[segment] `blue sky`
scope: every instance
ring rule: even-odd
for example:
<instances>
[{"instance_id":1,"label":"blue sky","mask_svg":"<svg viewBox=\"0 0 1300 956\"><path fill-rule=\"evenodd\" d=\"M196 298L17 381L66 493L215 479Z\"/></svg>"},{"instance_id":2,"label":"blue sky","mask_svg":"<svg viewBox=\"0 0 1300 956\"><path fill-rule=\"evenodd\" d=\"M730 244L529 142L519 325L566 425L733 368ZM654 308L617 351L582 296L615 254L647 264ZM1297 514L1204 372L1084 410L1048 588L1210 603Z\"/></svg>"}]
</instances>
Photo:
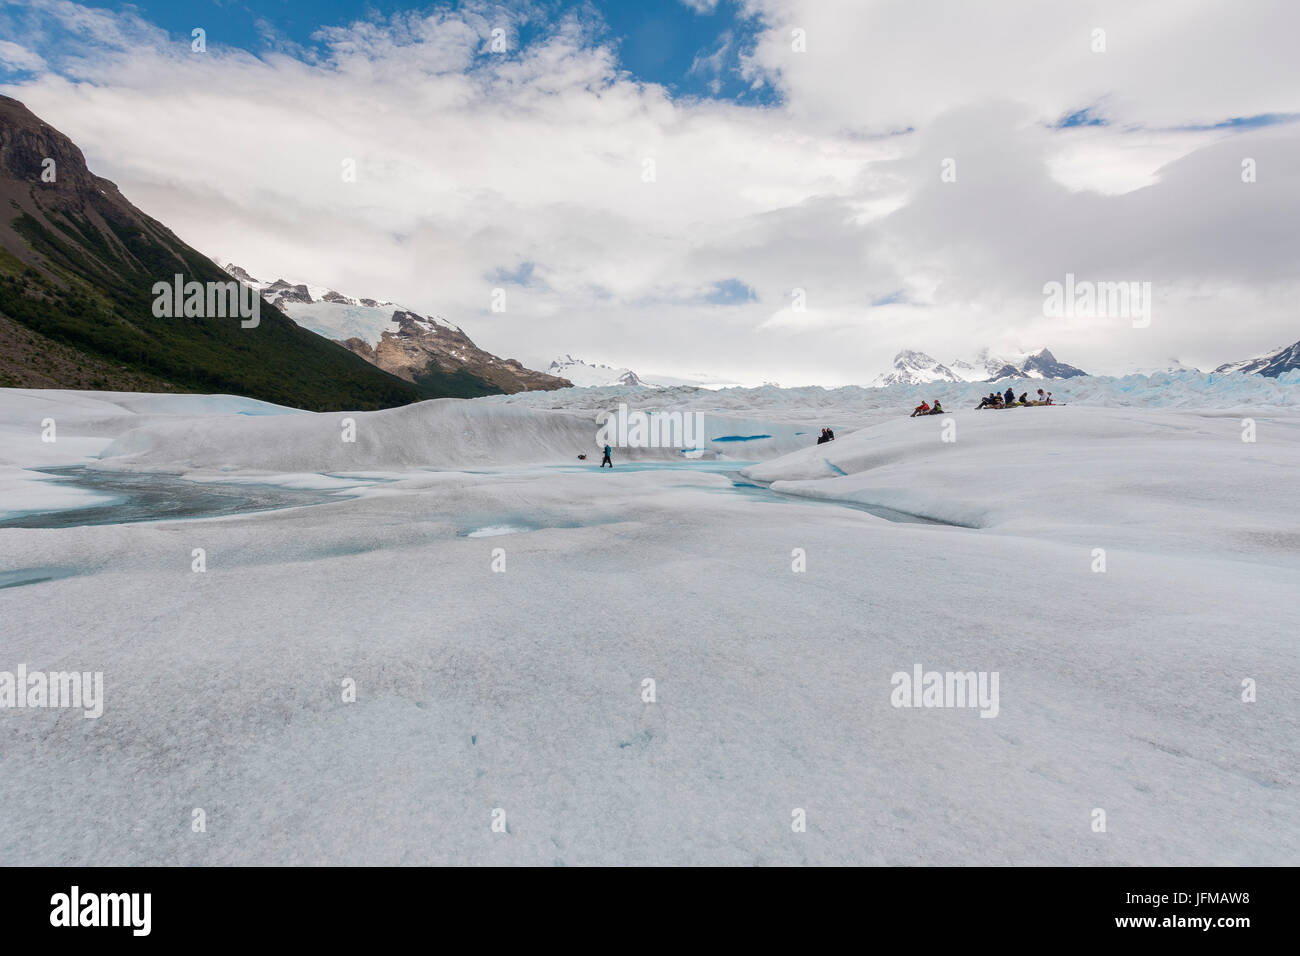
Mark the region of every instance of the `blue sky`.
<instances>
[{"instance_id":1,"label":"blue sky","mask_svg":"<svg viewBox=\"0 0 1300 956\"><path fill-rule=\"evenodd\" d=\"M733 0L717 0L711 11L703 1L694 8L681 0L586 0L580 3L561 0L541 0L540 5L555 19L569 12L580 16L599 40L615 45L621 67L637 80L660 84L676 96L718 98L763 105L779 98L772 86L765 84L756 89L736 75L740 53L752 46L759 25L753 17L746 18ZM466 5L459 2L413 4L382 0L265 0L259 3L207 0L170 0L166 2L88 3L83 6L123 13L133 11L184 43L196 26L204 29L210 47L234 47L259 55L290 43L300 52L320 48L315 36L322 27L387 18L398 12L444 7L457 11ZM67 38L46 22L44 42L33 45L43 55L55 54ZM516 25L512 43L524 46L546 33L545 24ZM18 80L23 74L0 63L0 80ZM11 31L20 32L22 15L13 13Z\"/></svg>"},{"instance_id":2,"label":"blue sky","mask_svg":"<svg viewBox=\"0 0 1300 956\"><path fill-rule=\"evenodd\" d=\"M450 318L486 349L541 368L560 353L647 373L711 373L729 381L829 384L870 381L904 347L947 361L977 352L1051 349L1064 362L1101 372L1180 361L1210 367L1295 341L1300 259L1300 61L1292 50L1300 4L1266 0L1247 18L1228 0L1189 5L1179 0L635 0L430 3L412 8L385 0L93 3L70 0L0 0L0 87L78 143L93 170L203 253L258 276L308 282ZM1044 313L1043 287L1070 274L1086 280L1151 282L1156 299L1152 324L1139 330L1122 317L1061 319ZM511 40L507 54L488 51L490 31L502 20ZM206 56L189 49L192 28L206 30Z\"/></svg>"}]
</instances>

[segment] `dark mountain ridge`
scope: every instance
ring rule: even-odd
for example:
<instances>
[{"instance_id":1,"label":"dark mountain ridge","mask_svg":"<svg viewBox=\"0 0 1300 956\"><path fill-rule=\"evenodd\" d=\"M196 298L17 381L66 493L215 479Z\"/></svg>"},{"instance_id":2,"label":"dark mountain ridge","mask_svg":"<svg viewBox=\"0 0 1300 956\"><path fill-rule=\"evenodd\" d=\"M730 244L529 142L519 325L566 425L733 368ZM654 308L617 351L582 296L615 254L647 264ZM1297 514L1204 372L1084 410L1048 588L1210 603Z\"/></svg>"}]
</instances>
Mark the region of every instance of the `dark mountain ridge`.
<instances>
[{"instance_id":1,"label":"dark mountain ridge","mask_svg":"<svg viewBox=\"0 0 1300 956\"><path fill-rule=\"evenodd\" d=\"M374 409L439 397L466 397L497 392L501 389L468 373L432 370L416 384L391 375L340 345L298 326L275 307L262 302L256 327L245 327L238 317L156 316L154 286L181 274L187 282L230 284L231 275L125 199L115 184L88 171L82 151L69 138L35 116L20 101L0 95L0 344L0 386L232 393L311 410Z\"/></svg>"}]
</instances>

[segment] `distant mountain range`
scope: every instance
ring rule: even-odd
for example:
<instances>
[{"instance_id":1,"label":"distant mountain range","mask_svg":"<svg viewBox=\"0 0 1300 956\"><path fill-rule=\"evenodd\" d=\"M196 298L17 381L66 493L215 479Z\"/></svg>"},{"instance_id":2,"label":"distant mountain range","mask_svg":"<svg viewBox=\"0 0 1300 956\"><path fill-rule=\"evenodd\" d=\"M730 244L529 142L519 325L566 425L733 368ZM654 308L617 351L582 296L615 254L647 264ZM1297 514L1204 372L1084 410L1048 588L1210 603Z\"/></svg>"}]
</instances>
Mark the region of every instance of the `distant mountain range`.
<instances>
[{"instance_id":1,"label":"distant mountain range","mask_svg":"<svg viewBox=\"0 0 1300 956\"><path fill-rule=\"evenodd\" d=\"M982 350L973 361L956 360L946 365L940 363L926 353L914 350L903 350L896 355L891 370L878 376L872 383L875 388L899 384L908 385L937 383L991 382L1010 377L1048 379L1063 379L1088 375L1082 370L1057 360L1047 348L1031 353L994 355L988 350Z\"/></svg>"},{"instance_id":2,"label":"distant mountain range","mask_svg":"<svg viewBox=\"0 0 1300 956\"><path fill-rule=\"evenodd\" d=\"M625 368L616 368L602 364L592 364L565 354L552 361L548 367L547 372L571 381L573 385L583 387L597 387L618 385L655 387L652 383L645 382L632 370Z\"/></svg>"},{"instance_id":3,"label":"distant mountain range","mask_svg":"<svg viewBox=\"0 0 1300 956\"><path fill-rule=\"evenodd\" d=\"M1288 346L1284 346L1254 358L1223 365L1215 369L1215 374L1236 372L1257 374L1267 377L1277 377L1284 373L1300 367L1300 341Z\"/></svg>"},{"instance_id":4,"label":"distant mountain range","mask_svg":"<svg viewBox=\"0 0 1300 956\"><path fill-rule=\"evenodd\" d=\"M390 301L350 296L328 288L281 278L268 282L260 281L236 264L228 264L225 271L258 290L264 301L288 315L297 325L338 343L386 372L416 385L451 380L460 382L464 396L564 388L573 384L565 378L528 369L514 359L503 359L478 347L461 328L441 317L425 316Z\"/></svg>"},{"instance_id":5,"label":"distant mountain range","mask_svg":"<svg viewBox=\"0 0 1300 956\"><path fill-rule=\"evenodd\" d=\"M896 356L890 370L878 376L871 384L876 387L938 383L991 382L1006 378L1066 379L1090 374L1081 369L1061 362L1047 348L1031 353L995 355L988 350L981 351L973 361L957 360L944 365L925 353L914 350L902 350ZM1300 341L1252 358L1222 365L1214 370L1215 374L1240 373L1275 377L1300 367ZM1165 365L1137 368L1116 374L1201 373L1200 369L1171 358Z\"/></svg>"},{"instance_id":6,"label":"distant mountain range","mask_svg":"<svg viewBox=\"0 0 1300 956\"><path fill-rule=\"evenodd\" d=\"M728 377L706 372L693 372L683 376L654 372L640 374L628 368L590 362L566 354L556 358L547 368L548 373L562 376L581 387L638 386L652 388L666 388L681 387L713 389L756 387L760 384L781 387L771 382L738 382Z\"/></svg>"}]
</instances>

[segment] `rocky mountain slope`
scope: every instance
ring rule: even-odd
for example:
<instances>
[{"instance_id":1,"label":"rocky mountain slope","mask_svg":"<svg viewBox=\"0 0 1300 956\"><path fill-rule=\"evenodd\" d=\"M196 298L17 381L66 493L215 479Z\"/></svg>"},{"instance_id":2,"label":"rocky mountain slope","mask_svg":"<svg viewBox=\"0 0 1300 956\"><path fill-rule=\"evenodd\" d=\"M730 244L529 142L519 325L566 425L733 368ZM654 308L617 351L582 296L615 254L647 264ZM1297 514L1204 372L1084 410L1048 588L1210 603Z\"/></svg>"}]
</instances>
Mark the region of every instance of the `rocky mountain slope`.
<instances>
[{"instance_id":1,"label":"rocky mountain slope","mask_svg":"<svg viewBox=\"0 0 1300 956\"><path fill-rule=\"evenodd\" d=\"M1281 347L1261 356L1223 365L1214 370L1218 373L1239 372L1257 374L1267 377L1277 377L1286 372L1300 367L1300 341L1292 345Z\"/></svg>"},{"instance_id":2,"label":"rocky mountain slope","mask_svg":"<svg viewBox=\"0 0 1300 956\"><path fill-rule=\"evenodd\" d=\"M264 301L281 310L302 327L335 341L382 370L419 386L431 380L453 378L464 383L468 394L480 395L564 388L572 384L567 379L528 369L514 359L503 359L478 347L461 328L440 317L423 315L390 301L350 296L329 288L281 278L268 282L258 280L237 264L228 264L225 271L258 289Z\"/></svg>"},{"instance_id":3,"label":"rocky mountain slope","mask_svg":"<svg viewBox=\"0 0 1300 956\"><path fill-rule=\"evenodd\" d=\"M165 317L155 314L155 284L172 282L176 274L207 289L230 284L230 276L163 225L132 205L112 182L90 173L80 148L13 98L0 96L0 340L5 357L0 363L0 386L84 388L231 393L313 410L381 408L433 397L476 395L495 390L476 377L431 371L417 383L389 374L350 351L299 326L270 304L261 306L255 326L237 317L206 317L208 309Z\"/></svg>"}]
</instances>

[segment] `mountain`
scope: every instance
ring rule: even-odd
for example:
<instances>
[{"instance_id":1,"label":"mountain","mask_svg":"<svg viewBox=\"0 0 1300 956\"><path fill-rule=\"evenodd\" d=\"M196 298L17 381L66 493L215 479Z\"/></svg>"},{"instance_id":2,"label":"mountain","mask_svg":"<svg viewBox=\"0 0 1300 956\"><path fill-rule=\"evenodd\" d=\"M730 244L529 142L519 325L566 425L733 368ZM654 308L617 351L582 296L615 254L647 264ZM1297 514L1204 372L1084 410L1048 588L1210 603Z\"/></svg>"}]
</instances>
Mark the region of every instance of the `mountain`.
<instances>
[{"instance_id":1,"label":"mountain","mask_svg":"<svg viewBox=\"0 0 1300 956\"><path fill-rule=\"evenodd\" d=\"M225 271L257 289L264 301L282 311L301 327L338 343L375 366L418 387L452 378L463 383L466 396L566 388L571 384L567 379L528 369L514 359L503 359L479 348L461 328L440 317L425 316L389 301L350 296L328 288L280 278L270 282L259 281L238 265L228 264Z\"/></svg>"},{"instance_id":2,"label":"mountain","mask_svg":"<svg viewBox=\"0 0 1300 956\"><path fill-rule=\"evenodd\" d=\"M995 361L1001 363L998 368L980 381L995 381L1002 378L1015 377L1050 379L1065 379L1088 375L1084 371L1076 367L1058 361L1048 349L1044 348L1035 353L1019 355L1009 358L996 358L981 352L985 362L986 371Z\"/></svg>"},{"instance_id":3,"label":"mountain","mask_svg":"<svg viewBox=\"0 0 1300 956\"><path fill-rule=\"evenodd\" d=\"M994 355L987 349L982 350L972 361L957 360L945 365L923 352L902 349L895 357L891 370L878 376L872 384L875 388L897 384L914 385L935 382L990 382L1009 377L1048 379L1061 379L1087 375L1085 371L1057 360L1049 350L1045 348L1037 352Z\"/></svg>"},{"instance_id":4,"label":"mountain","mask_svg":"<svg viewBox=\"0 0 1300 956\"><path fill-rule=\"evenodd\" d=\"M206 318L201 294L189 316L159 317L155 284L170 284L178 274L201 289L226 289L230 276L168 229L132 205L113 183L89 172L81 151L69 138L35 116L19 101L0 95L0 209L0 225L0 386L232 393L312 410L369 409L399 405L429 397L477 393L455 376L427 380L419 386L386 373L338 345L301 328L273 306L261 307L254 326L232 312L230 318Z\"/></svg>"},{"instance_id":5,"label":"mountain","mask_svg":"<svg viewBox=\"0 0 1300 956\"><path fill-rule=\"evenodd\" d=\"M970 380L962 377L925 353L912 350L901 350L895 357L891 371L879 375L872 384L875 387L886 387L893 385L927 384L933 382L958 382Z\"/></svg>"},{"instance_id":6,"label":"mountain","mask_svg":"<svg viewBox=\"0 0 1300 956\"><path fill-rule=\"evenodd\" d=\"M1222 373L1237 372L1258 374L1267 377L1277 377L1283 373L1300 367L1300 341L1292 345L1281 347L1261 356L1239 362L1226 364L1214 370L1216 374Z\"/></svg>"},{"instance_id":7,"label":"mountain","mask_svg":"<svg viewBox=\"0 0 1300 956\"><path fill-rule=\"evenodd\" d=\"M778 387L775 383L754 381L740 382L731 377L705 371L688 371L686 375L655 372L640 374L624 367L612 367L608 365L588 362L567 354L557 358L547 367L550 373L563 375L577 385L589 387L614 386L629 386L664 389L677 387L700 388L713 390L729 388L749 388L767 385Z\"/></svg>"},{"instance_id":8,"label":"mountain","mask_svg":"<svg viewBox=\"0 0 1300 956\"><path fill-rule=\"evenodd\" d=\"M648 385L634 372L626 368L615 368L602 364L591 364L566 354L553 361L548 367L548 373L563 377L579 387L593 387L619 385L637 386Z\"/></svg>"}]
</instances>

